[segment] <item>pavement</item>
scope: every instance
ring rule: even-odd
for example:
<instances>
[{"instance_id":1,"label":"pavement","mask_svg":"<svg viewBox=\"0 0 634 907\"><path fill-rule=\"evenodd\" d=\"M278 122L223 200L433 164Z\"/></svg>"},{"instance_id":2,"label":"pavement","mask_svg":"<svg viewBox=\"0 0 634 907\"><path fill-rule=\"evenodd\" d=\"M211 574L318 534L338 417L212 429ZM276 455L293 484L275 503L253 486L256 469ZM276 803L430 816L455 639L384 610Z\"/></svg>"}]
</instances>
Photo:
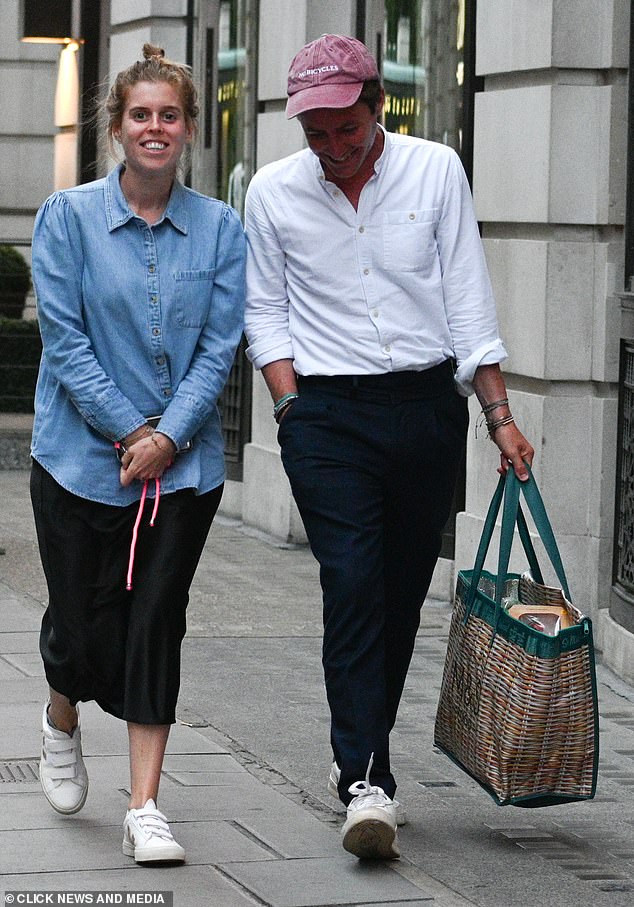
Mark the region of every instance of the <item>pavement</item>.
<instances>
[{"instance_id":1,"label":"pavement","mask_svg":"<svg viewBox=\"0 0 634 907\"><path fill-rule=\"evenodd\" d=\"M498 808L482 790L433 747L432 733L451 609L450 602L427 602L393 741L393 763L409 822L400 831L402 859L386 863L365 863L342 851L340 830L345 810L326 791L329 766L328 717L320 666L320 596L316 566L306 547L282 545L221 516L215 521L192 589L177 721L170 736L161 785L160 805L188 856L185 866L142 867L121 853L122 825L128 794L127 736L124 725L89 703L82 705L82 733L91 789L84 809L74 817L62 817L49 808L37 779L41 713L46 687L38 651L38 631L46 596L28 498L28 471L0 468L0 820L0 886L5 904L70 903L159 903L180 907L244 907L327 907L331 905L431 905L441 907L631 907L634 900L634 690L600 664L601 762L597 797L590 802L538 810Z\"/></svg>"}]
</instances>

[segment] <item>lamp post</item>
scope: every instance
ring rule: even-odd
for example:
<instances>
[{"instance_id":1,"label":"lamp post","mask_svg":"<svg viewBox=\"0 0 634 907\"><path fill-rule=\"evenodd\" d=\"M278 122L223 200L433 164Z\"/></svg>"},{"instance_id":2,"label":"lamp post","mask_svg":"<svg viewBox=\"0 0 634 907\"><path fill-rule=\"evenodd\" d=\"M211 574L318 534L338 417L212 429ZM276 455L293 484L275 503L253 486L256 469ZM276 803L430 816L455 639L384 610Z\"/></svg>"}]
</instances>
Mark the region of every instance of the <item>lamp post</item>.
<instances>
[{"instance_id":1,"label":"lamp post","mask_svg":"<svg viewBox=\"0 0 634 907\"><path fill-rule=\"evenodd\" d=\"M21 19L23 28L22 41L29 43L52 43L62 45L58 65L55 100L54 123L59 130L54 139L54 190L67 188L78 183L79 70L77 54L82 42L79 36L79 3L72 0L21 0Z\"/></svg>"}]
</instances>

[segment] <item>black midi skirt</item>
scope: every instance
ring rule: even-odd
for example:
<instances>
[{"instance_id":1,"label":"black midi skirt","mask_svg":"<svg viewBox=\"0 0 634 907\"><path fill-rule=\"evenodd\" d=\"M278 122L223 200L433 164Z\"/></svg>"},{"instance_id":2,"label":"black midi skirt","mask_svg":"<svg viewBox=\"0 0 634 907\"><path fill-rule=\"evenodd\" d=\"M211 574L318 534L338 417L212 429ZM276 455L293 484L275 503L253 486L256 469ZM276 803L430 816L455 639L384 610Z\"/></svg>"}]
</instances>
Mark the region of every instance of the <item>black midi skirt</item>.
<instances>
[{"instance_id":1,"label":"black midi skirt","mask_svg":"<svg viewBox=\"0 0 634 907\"><path fill-rule=\"evenodd\" d=\"M48 684L72 702L95 700L103 710L119 718L139 724L173 724L180 682L180 647L186 630L186 613L190 586L222 494L222 486L198 496L189 488L162 496L154 527L148 526L154 501L146 499L136 545L132 591L125 589L132 534L139 503L120 508L78 497L61 487L46 470L34 461L31 476L31 495L41 559L50 597L42 622L40 648Z\"/></svg>"}]
</instances>

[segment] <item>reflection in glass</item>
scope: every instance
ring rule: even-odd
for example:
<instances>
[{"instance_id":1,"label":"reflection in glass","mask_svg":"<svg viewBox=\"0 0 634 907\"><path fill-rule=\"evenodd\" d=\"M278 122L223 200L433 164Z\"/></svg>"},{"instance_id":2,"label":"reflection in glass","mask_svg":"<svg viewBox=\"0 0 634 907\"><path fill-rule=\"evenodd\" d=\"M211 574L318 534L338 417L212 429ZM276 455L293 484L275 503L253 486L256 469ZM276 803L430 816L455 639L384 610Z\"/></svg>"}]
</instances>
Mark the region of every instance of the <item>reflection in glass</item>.
<instances>
[{"instance_id":1,"label":"reflection in glass","mask_svg":"<svg viewBox=\"0 0 634 907\"><path fill-rule=\"evenodd\" d=\"M415 135L450 145L460 152L462 136L462 89L464 74L465 0L386 0L385 46L384 51L383 74L386 93L385 124L389 131Z\"/></svg>"},{"instance_id":2,"label":"reflection in glass","mask_svg":"<svg viewBox=\"0 0 634 907\"><path fill-rule=\"evenodd\" d=\"M217 36L216 113L215 126L208 147L215 149L216 187L211 193L231 204L243 218L246 186L253 172L254 161L253 96L254 12L255 0L223 0L220 4ZM227 471L228 478L238 480L242 478L243 448L250 438L251 406L251 367L245 355L246 340L242 338L225 388L219 402L221 409ZM213 84L213 53L208 51L209 86ZM208 108L213 111L213 102Z\"/></svg>"},{"instance_id":3,"label":"reflection in glass","mask_svg":"<svg viewBox=\"0 0 634 907\"><path fill-rule=\"evenodd\" d=\"M252 158L250 145L252 138L249 113L247 87L248 65L247 51L250 3L246 0L223 0L220 5L218 44L217 124L215 135L217 159L217 179L216 196L225 200L243 214L244 194L250 173Z\"/></svg>"}]
</instances>

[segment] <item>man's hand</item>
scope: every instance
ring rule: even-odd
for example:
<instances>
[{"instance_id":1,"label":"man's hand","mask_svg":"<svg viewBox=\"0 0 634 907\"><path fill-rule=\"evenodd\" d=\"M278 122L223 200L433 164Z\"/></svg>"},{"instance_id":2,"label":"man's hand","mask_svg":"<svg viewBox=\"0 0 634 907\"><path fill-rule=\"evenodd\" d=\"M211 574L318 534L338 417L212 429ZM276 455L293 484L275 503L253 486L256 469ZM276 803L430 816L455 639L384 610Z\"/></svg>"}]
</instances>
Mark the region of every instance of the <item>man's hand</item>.
<instances>
[{"instance_id":1,"label":"man's hand","mask_svg":"<svg viewBox=\"0 0 634 907\"><path fill-rule=\"evenodd\" d=\"M478 366L474 376L473 385L485 415L490 437L498 447L501 453L499 473L506 474L509 466L513 466L517 478L521 481L527 481L529 477L525 462L532 466L534 449L515 424L508 403L506 386L498 364Z\"/></svg>"},{"instance_id":2,"label":"man's hand","mask_svg":"<svg viewBox=\"0 0 634 907\"><path fill-rule=\"evenodd\" d=\"M491 437L501 451L498 473L505 474L510 466L514 467L515 474L520 481L528 481L529 474L526 468L525 461L532 465L534 450L532 446L513 422L496 428Z\"/></svg>"}]
</instances>

